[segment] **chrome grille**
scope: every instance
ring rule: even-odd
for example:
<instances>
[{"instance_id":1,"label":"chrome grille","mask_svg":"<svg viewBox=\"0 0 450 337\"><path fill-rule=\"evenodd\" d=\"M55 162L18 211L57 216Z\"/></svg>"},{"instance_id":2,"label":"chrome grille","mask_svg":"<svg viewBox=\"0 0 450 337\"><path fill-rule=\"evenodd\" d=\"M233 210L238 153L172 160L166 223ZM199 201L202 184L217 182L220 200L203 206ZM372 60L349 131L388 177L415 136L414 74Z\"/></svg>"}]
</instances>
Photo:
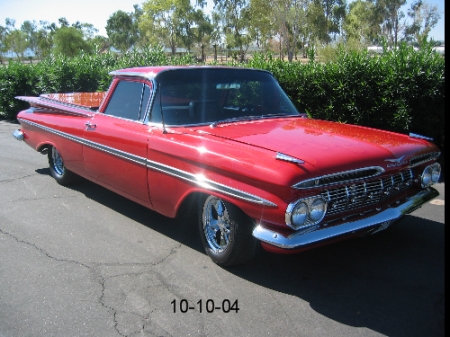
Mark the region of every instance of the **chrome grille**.
<instances>
[{"instance_id":1,"label":"chrome grille","mask_svg":"<svg viewBox=\"0 0 450 337\"><path fill-rule=\"evenodd\" d=\"M340 184L350 183L358 180L369 179L384 173L384 168L377 166L368 167L347 171L326 175L302 181L292 186L297 189L301 189L316 188L322 186L326 186Z\"/></svg>"},{"instance_id":2,"label":"chrome grille","mask_svg":"<svg viewBox=\"0 0 450 337\"><path fill-rule=\"evenodd\" d=\"M320 195L328 201L328 207L327 214L330 215L377 204L385 198L400 192L408 188L412 184L413 174L412 170L409 169L394 175L380 179L370 181L356 184L350 184L339 188L326 190Z\"/></svg>"}]
</instances>

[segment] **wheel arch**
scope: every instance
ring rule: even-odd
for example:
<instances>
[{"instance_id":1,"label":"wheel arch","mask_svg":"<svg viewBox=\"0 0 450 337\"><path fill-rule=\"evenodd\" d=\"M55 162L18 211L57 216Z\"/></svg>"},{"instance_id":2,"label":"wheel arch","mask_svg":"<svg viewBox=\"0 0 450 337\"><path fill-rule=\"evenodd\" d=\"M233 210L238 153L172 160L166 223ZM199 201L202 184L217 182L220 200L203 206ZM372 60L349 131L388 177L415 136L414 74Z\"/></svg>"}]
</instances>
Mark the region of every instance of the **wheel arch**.
<instances>
[{"instance_id":1,"label":"wheel arch","mask_svg":"<svg viewBox=\"0 0 450 337\"><path fill-rule=\"evenodd\" d=\"M38 144L38 146L36 147L36 151L39 152L44 155L47 155L49 150L52 148L50 147L57 147L51 142L45 142Z\"/></svg>"}]
</instances>

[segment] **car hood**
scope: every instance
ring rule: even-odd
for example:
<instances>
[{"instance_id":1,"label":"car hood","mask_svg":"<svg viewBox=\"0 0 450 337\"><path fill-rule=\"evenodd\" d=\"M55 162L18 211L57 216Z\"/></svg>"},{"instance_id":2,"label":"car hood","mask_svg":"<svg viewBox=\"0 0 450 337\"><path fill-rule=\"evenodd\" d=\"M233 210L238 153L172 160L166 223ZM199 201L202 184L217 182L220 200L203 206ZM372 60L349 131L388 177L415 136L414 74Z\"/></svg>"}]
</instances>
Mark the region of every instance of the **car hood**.
<instances>
[{"instance_id":1,"label":"car hood","mask_svg":"<svg viewBox=\"0 0 450 337\"><path fill-rule=\"evenodd\" d=\"M325 174L329 171L344 170L360 167L373 166L380 166L385 169L391 167L407 166L411 157L431 151L436 151L435 146L423 140L396 133L359 126L306 118L285 118L283 119L270 119L222 124L207 129L207 133L215 137L219 137L225 140L229 140L263 148L300 159L314 166ZM386 161L386 159L400 159L395 163Z\"/></svg>"}]
</instances>

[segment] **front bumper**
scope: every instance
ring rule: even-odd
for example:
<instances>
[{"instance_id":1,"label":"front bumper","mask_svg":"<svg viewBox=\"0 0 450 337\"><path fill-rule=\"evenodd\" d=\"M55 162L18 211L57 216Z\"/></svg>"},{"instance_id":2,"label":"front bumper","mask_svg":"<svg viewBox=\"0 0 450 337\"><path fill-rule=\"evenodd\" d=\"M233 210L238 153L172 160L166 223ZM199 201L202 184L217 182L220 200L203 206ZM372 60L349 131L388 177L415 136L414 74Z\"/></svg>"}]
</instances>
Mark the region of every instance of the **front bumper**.
<instances>
[{"instance_id":1,"label":"front bumper","mask_svg":"<svg viewBox=\"0 0 450 337\"><path fill-rule=\"evenodd\" d=\"M347 236L351 236L360 231L368 232L372 230L372 233L385 228L392 222L413 211L418 208L426 202L440 195L434 188L428 188L421 191L402 204L397 207L389 208L381 212L370 217L326 228L323 228L308 232L304 232L294 233L287 236L281 233L263 227L259 225L253 230L253 235L256 239L273 246L288 250L293 249L299 249L337 239Z\"/></svg>"}]
</instances>

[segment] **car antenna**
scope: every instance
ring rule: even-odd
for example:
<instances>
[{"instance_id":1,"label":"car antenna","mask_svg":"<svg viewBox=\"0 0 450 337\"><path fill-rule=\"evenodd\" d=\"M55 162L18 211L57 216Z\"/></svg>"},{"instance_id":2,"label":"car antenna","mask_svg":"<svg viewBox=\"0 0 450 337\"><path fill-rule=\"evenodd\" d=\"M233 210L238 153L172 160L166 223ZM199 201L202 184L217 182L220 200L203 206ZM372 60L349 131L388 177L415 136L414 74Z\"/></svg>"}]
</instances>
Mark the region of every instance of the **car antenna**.
<instances>
[{"instance_id":1,"label":"car antenna","mask_svg":"<svg viewBox=\"0 0 450 337\"><path fill-rule=\"evenodd\" d=\"M165 127L163 111L162 102L162 85L163 84L159 83L159 98L160 108L161 118L163 130L163 134L166 134L167 132Z\"/></svg>"}]
</instances>

